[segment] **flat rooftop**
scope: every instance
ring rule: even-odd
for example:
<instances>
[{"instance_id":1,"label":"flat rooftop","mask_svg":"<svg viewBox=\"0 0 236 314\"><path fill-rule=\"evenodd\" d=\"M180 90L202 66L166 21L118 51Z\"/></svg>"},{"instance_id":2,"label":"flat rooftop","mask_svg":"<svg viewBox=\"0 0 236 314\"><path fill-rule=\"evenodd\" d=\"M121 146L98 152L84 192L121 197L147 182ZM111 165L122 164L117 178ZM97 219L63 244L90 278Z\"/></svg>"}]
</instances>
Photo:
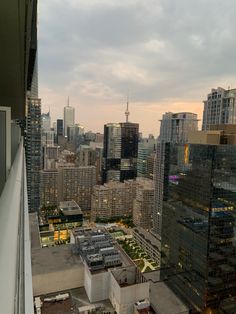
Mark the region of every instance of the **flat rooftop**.
<instances>
[{"instance_id":1,"label":"flat rooftop","mask_svg":"<svg viewBox=\"0 0 236 314\"><path fill-rule=\"evenodd\" d=\"M80 210L81 212L80 206L73 200L71 201L64 201L59 203L59 207L62 211L67 210Z\"/></svg>"},{"instance_id":2,"label":"flat rooftop","mask_svg":"<svg viewBox=\"0 0 236 314\"><path fill-rule=\"evenodd\" d=\"M35 275L48 273L52 272L61 271L73 268L80 268L84 267L79 255L73 254L71 250L71 245L61 245L63 246L48 247L36 249L32 249L32 272L33 276Z\"/></svg>"},{"instance_id":3,"label":"flat rooftop","mask_svg":"<svg viewBox=\"0 0 236 314\"><path fill-rule=\"evenodd\" d=\"M150 281L150 300L151 304L155 311L156 311L160 314L170 314L189 313L189 309L188 308L172 291L163 281L160 281L160 271L153 271L151 272L143 273L143 275L146 279Z\"/></svg>"},{"instance_id":4,"label":"flat rooftop","mask_svg":"<svg viewBox=\"0 0 236 314\"><path fill-rule=\"evenodd\" d=\"M111 272L113 276L116 280L120 287L125 287L133 285L142 283L147 282L146 278L142 275L142 273L138 270L136 266L132 265L131 265L127 267L120 267L116 269L112 269Z\"/></svg>"}]
</instances>

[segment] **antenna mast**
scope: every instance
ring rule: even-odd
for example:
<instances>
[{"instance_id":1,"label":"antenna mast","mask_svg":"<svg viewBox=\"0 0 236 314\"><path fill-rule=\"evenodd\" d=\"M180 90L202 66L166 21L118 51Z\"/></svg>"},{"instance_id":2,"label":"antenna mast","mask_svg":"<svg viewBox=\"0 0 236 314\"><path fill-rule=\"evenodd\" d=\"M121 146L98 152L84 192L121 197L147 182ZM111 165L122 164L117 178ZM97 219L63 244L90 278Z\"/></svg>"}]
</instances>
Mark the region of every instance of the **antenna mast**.
<instances>
[{"instance_id":1,"label":"antenna mast","mask_svg":"<svg viewBox=\"0 0 236 314\"><path fill-rule=\"evenodd\" d=\"M130 122L128 120L130 114L129 109L129 97L127 94L127 105L125 113L126 119L126 123Z\"/></svg>"},{"instance_id":2,"label":"antenna mast","mask_svg":"<svg viewBox=\"0 0 236 314\"><path fill-rule=\"evenodd\" d=\"M69 108L69 97L68 95L67 105Z\"/></svg>"}]
</instances>

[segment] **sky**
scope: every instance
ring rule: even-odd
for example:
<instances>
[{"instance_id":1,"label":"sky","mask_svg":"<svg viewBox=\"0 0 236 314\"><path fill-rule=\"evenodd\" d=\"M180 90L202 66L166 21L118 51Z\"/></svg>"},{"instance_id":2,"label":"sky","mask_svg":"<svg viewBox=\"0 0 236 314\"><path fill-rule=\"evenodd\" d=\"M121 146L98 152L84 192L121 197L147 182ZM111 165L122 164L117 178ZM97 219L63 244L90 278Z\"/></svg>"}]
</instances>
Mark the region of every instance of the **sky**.
<instances>
[{"instance_id":1,"label":"sky","mask_svg":"<svg viewBox=\"0 0 236 314\"><path fill-rule=\"evenodd\" d=\"M76 122L81 124L88 130L103 132L104 123L125 121L126 98L129 94L130 114L130 121L139 123L141 132L146 136L150 133L159 134L159 120L166 111L177 112L187 111L194 112L202 119L203 101L212 88L223 87L236 87L236 42L235 38L236 30L235 16L236 12L236 0L88 0L39 0L38 36L39 70L39 95L42 100L42 111L47 112L49 108L53 121L63 117L63 108L67 103L67 97L70 96L70 105L76 109Z\"/></svg>"}]
</instances>

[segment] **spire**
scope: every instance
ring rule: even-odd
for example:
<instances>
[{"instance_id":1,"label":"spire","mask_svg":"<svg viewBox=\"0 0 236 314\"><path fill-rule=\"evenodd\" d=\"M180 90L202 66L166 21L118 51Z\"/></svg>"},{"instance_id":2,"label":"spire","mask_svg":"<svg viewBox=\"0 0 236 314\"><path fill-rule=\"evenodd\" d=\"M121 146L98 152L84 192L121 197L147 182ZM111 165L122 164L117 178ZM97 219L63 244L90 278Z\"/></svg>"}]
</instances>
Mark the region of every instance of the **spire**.
<instances>
[{"instance_id":1,"label":"spire","mask_svg":"<svg viewBox=\"0 0 236 314\"><path fill-rule=\"evenodd\" d=\"M67 105L69 108L69 97L68 95Z\"/></svg>"},{"instance_id":2,"label":"spire","mask_svg":"<svg viewBox=\"0 0 236 314\"><path fill-rule=\"evenodd\" d=\"M128 123L128 118L130 114L129 109L129 97L127 94L127 105L125 113L126 119L126 123Z\"/></svg>"}]
</instances>

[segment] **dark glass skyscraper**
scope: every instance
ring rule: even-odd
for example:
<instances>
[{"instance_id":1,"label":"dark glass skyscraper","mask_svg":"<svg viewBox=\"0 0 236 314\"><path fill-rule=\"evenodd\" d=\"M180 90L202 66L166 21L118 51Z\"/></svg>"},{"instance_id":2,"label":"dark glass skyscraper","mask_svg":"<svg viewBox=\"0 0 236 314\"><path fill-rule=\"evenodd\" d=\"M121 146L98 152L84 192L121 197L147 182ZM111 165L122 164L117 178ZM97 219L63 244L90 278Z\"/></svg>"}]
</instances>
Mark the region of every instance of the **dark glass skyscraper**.
<instances>
[{"instance_id":1,"label":"dark glass skyscraper","mask_svg":"<svg viewBox=\"0 0 236 314\"><path fill-rule=\"evenodd\" d=\"M63 119L57 119L57 137L56 135L57 142L58 144L58 138L59 136L63 136Z\"/></svg>"},{"instance_id":2,"label":"dark glass skyscraper","mask_svg":"<svg viewBox=\"0 0 236 314\"><path fill-rule=\"evenodd\" d=\"M222 136L218 145L204 144L166 144L165 168L164 195L162 218L162 235L161 277L174 291L192 309L193 313L216 313L222 302L227 299L232 300L236 295L236 238L235 234L236 224L236 145L225 145L219 144L223 139L226 144L226 137ZM232 141L232 137L228 137L228 143Z\"/></svg>"},{"instance_id":3,"label":"dark glass skyscraper","mask_svg":"<svg viewBox=\"0 0 236 314\"><path fill-rule=\"evenodd\" d=\"M139 125L136 123L127 122L123 123L111 123L104 126L104 141L103 164L103 183L110 181L108 180L113 180L122 182L127 179L132 179L137 177L137 167L138 147L138 143Z\"/></svg>"}]
</instances>

